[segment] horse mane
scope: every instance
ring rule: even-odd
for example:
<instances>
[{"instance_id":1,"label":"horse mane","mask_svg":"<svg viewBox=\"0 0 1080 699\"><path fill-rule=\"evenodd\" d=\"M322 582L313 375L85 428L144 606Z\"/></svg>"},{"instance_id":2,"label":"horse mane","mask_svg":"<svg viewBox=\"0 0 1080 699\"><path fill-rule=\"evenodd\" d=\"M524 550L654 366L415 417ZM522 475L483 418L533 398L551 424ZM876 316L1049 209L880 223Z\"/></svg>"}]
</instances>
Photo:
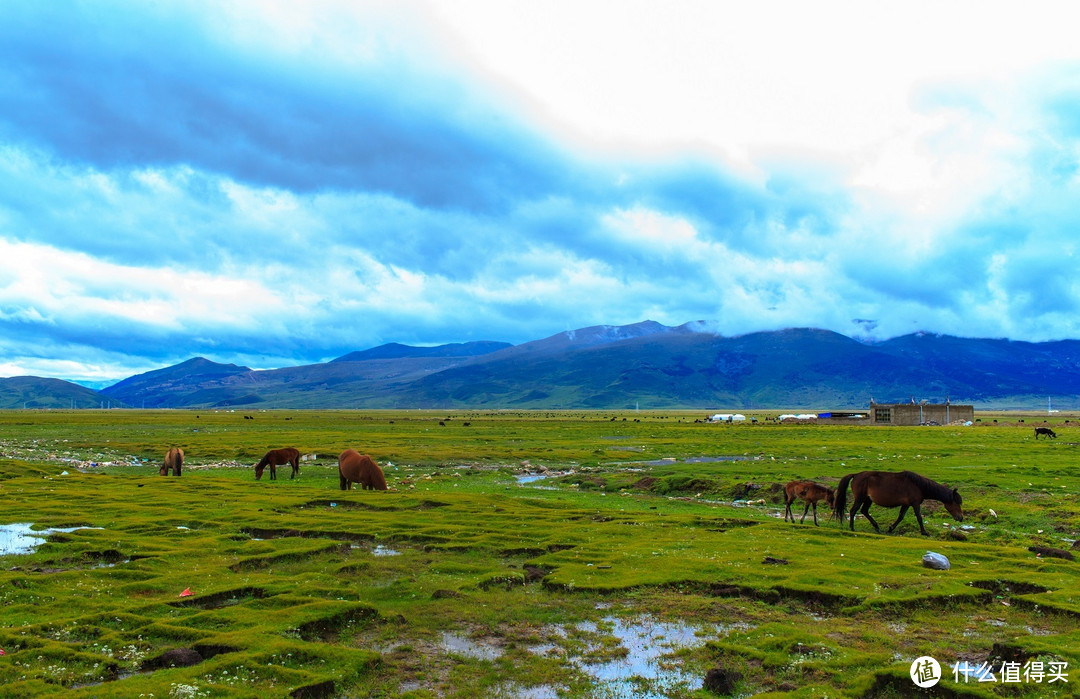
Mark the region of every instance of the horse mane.
<instances>
[{"instance_id":1,"label":"horse mane","mask_svg":"<svg viewBox=\"0 0 1080 699\"><path fill-rule=\"evenodd\" d=\"M952 488L910 471L905 471L901 474L917 486L923 493L926 498L938 500L944 503L960 502L959 495L954 496Z\"/></svg>"}]
</instances>

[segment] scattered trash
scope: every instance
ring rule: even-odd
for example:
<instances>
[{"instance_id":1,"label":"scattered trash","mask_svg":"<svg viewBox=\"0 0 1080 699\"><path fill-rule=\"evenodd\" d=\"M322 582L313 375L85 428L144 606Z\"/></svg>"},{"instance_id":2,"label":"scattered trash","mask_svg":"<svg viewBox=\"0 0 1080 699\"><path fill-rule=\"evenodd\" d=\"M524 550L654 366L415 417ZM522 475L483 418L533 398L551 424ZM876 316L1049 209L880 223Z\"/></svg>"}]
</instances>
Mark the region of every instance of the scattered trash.
<instances>
[{"instance_id":1,"label":"scattered trash","mask_svg":"<svg viewBox=\"0 0 1080 699\"><path fill-rule=\"evenodd\" d=\"M997 518L998 515L997 514L993 509L989 509L989 514L996 518Z\"/></svg>"},{"instance_id":2,"label":"scattered trash","mask_svg":"<svg viewBox=\"0 0 1080 699\"><path fill-rule=\"evenodd\" d=\"M951 565L948 559L944 555L930 551L928 551L922 558L923 565L926 567L939 570L947 570L951 569Z\"/></svg>"},{"instance_id":3,"label":"scattered trash","mask_svg":"<svg viewBox=\"0 0 1080 699\"><path fill-rule=\"evenodd\" d=\"M64 476L69 475L69 473L65 470L59 475Z\"/></svg>"},{"instance_id":4,"label":"scattered trash","mask_svg":"<svg viewBox=\"0 0 1080 699\"><path fill-rule=\"evenodd\" d=\"M332 507L336 507L337 505L337 503L335 502L331 502L330 505Z\"/></svg>"},{"instance_id":5,"label":"scattered trash","mask_svg":"<svg viewBox=\"0 0 1080 699\"><path fill-rule=\"evenodd\" d=\"M0 649L0 656L4 656L6 654L4 650L1 647Z\"/></svg>"},{"instance_id":6,"label":"scattered trash","mask_svg":"<svg viewBox=\"0 0 1080 699\"><path fill-rule=\"evenodd\" d=\"M193 594L189 587L183 590L179 595L179 597L185 597L192 596Z\"/></svg>"}]
</instances>

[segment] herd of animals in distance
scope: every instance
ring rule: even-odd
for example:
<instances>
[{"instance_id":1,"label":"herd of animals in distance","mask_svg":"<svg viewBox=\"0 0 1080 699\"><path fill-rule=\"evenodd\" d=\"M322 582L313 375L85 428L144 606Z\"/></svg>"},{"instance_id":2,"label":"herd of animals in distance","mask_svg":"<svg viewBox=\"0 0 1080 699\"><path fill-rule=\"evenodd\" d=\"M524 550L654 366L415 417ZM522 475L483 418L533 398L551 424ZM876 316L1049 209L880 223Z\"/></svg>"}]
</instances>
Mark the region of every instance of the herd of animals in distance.
<instances>
[{"instance_id":1,"label":"herd of animals in distance","mask_svg":"<svg viewBox=\"0 0 1080 699\"><path fill-rule=\"evenodd\" d=\"M381 468L371 456L359 453L353 449L347 449L339 455L338 466L341 490L349 490L355 482L364 489L379 490L389 490ZM294 478L299 471L300 453L295 447L269 450L254 467L256 480L260 479L268 466L270 471L270 480L277 480L277 466L290 465L292 470L289 478ZM174 475L180 477L185 454L182 448L174 447L167 452L159 472L161 476Z\"/></svg>"},{"instance_id":2,"label":"herd of animals in distance","mask_svg":"<svg viewBox=\"0 0 1080 699\"><path fill-rule=\"evenodd\" d=\"M852 506L847 515L850 529L854 532L854 519L860 512L880 534L881 529L869 512L871 504L886 508L900 507L899 516L886 532L891 533L901 522L910 508L913 512L922 534L927 535L921 510L924 500L938 500L956 521L963 521L962 498L957 490L910 471L895 472L865 471L844 476L835 489L810 481L791 481L784 486L785 521L796 522L791 506L798 499L805 503L801 524L812 507L814 524L819 526L817 515L817 503L824 501L834 517L842 522L847 508L847 493L849 485L853 496ZM338 458L339 484L340 490L350 490L355 482L363 489L389 490L382 469L371 456L347 448ZM269 450L254 467L255 479L259 480L268 466L271 480L276 480L278 466L291 466L291 479L299 472L300 452L292 447ZM159 472L160 476L181 475L184 453L180 447L173 447L167 453ZM1035 437L1056 438L1056 433L1048 427L1035 427Z\"/></svg>"}]
</instances>

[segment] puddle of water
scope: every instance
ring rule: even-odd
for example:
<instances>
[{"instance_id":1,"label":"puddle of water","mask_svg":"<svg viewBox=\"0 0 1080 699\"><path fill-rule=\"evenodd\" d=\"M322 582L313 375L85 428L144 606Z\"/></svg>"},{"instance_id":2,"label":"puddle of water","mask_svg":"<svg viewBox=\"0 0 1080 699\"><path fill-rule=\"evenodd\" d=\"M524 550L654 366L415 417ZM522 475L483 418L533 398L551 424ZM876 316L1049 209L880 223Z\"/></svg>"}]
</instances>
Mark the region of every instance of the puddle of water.
<instances>
[{"instance_id":1,"label":"puddle of water","mask_svg":"<svg viewBox=\"0 0 1080 699\"><path fill-rule=\"evenodd\" d=\"M519 475L515 477L518 484L525 484L534 482L551 477L551 474L528 474L524 475Z\"/></svg>"},{"instance_id":2,"label":"puddle of water","mask_svg":"<svg viewBox=\"0 0 1080 699\"><path fill-rule=\"evenodd\" d=\"M441 647L448 652L467 657L480 660L494 660L502 656L502 649L493 646L481 644L452 632L443 632L440 642Z\"/></svg>"},{"instance_id":3,"label":"puddle of water","mask_svg":"<svg viewBox=\"0 0 1080 699\"><path fill-rule=\"evenodd\" d=\"M623 648L628 651L626 656L601 663L577 663L583 671L594 678L605 697L636 699L644 697L661 699L671 692L689 692L703 687L703 677L688 674L675 662L666 657L680 649L703 645L708 638L715 638L721 631L717 626L699 627L673 622L661 622L646 618L626 620L608 616L605 621L612 625L611 635L618 638ZM579 630L595 632L597 628L594 623L578 624Z\"/></svg>"},{"instance_id":4,"label":"puddle of water","mask_svg":"<svg viewBox=\"0 0 1080 699\"><path fill-rule=\"evenodd\" d=\"M130 558L108 563L99 563L93 566L91 566L95 569L104 568L109 568L114 567L118 565L129 563L131 559Z\"/></svg>"},{"instance_id":5,"label":"puddle of water","mask_svg":"<svg viewBox=\"0 0 1080 699\"><path fill-rule=\"evenodd\" d=\"M101 529L101 527L88 527L50 528L39 530L33 530L33 523L14 523L6 525L0 525L0 555L22 555L32 553L44 542L45 538L54 533L68 533L83 529Z\"/></svg>"},{"instance_id":6,"label":"puddle of water","mask_svg":"<svg viewBox=\"0 0 1080 699\"><path fill-rule=\"evenodd\" d=\"M559 695L556 689L548 685L541 685L530 687L525 687L511 683L501 685L496 688L494 696L499 697L505 697L508 699L558 699Z\"/></svg>"},{"instance_id":7,"label":"puddle of water","mask_svg":"<svg viewBox=\"0 0 1080 699\"><path fill-rule=\"evenodd\" d=\"M399 551L391 549L380 544L375 546L371 553L375 556L393 556L402 555Z\"/></svg>"}]
</instances>

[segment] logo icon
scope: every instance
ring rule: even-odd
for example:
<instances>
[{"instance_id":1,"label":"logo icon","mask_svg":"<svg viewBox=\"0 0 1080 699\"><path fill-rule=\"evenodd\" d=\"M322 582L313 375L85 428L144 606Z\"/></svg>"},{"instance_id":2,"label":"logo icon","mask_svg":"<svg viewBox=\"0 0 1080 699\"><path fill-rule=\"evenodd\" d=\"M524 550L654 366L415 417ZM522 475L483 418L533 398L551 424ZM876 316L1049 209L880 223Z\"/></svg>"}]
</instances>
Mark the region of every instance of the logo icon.
<instances>
[{"instance_id":1,"label":"logo icon","mask_svg":"<svg viewBox=\"0 0 1080 699\"><path fill-rule=\"evenodd\" d=\"M935 686L941 680L941 669L937 660L929 656L923 656L916 659L912 664L910 668L910 676L915 685L921 688L927 688Z\"/></svg>"}]
</instances>

